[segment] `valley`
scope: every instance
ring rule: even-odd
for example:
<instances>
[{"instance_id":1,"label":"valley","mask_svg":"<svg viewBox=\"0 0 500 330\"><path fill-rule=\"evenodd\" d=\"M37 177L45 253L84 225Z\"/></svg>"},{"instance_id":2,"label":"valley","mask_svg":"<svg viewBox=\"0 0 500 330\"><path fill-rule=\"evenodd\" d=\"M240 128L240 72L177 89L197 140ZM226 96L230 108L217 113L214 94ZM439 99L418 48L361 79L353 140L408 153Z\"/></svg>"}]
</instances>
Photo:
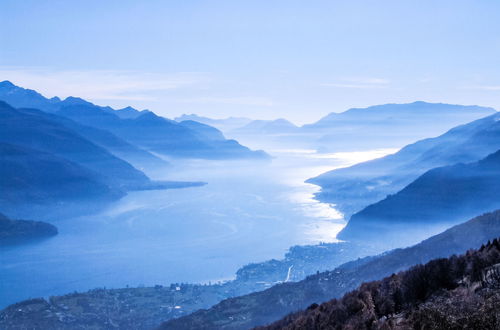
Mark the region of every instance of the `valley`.
<instances>
[{"instance_id":1,"label":"valley","mask_svg":"<svg viewBox=\"0 0 500 330\"><path fill-rule=\"evenodd\" d=\"M359 1L319 0L312 2L280 0L227 1L97 0L72 1L4 0L0 2L0 299L0 330L500 330L500 103L500 1Z\"/></svg>"},{"instance_id":2,"label":"valley","mask_svg":"<svg viewBox=\"0 0 500 330\"><path fill-rule=\"evenodd\" d=\"M349 165L359 160L360 154L342 154L335 158L319 158L307 153L276 153L274 163L251 161L183 161L173 168L149 174L152 179L174 181L206 181L207 185L180 189L132 191L120 200L111 204L97 214L51 221L59 230L59 236L35 245L20 246L0 251L0 290L7 293L1 296L1 306L25 299L105 287L112 288L163 285L179 282L190 283L204 283L222 281L234 278L237 269L251 262L260 262L274 258L281 259L291 246L335 241L335 236L345 225L344 218L327 204L320 203L312 198L318 187L302 183L310 173L321 173L328 169ZM365 152L361 157L366 159L384 154L389 151ZM37 273L41 281L30 282L31 273Z\"/></svg>"},{"instance_id":3,"label":"valley","mask_svg":"<svg viewBox=\"0 0 500 330\"><path fill-rule=\"evenodd\" d=\"M256 120L224 133L206 123L221 125L226 121L203 118L204 124L192 120L197 116L184 116L178 123L150 112L97 106L80 98L48 99L37 93L6 82L0 84L0 94L22 105L28 100L46 109L15 108L0 102L0 114L4 118L0 140L3 156L0 163L6 189L0 200L3 209L9 214L29 214L49 222L57 236L0 247L0 308L0 326L41 324L53 330L75 326L150 329L165 321L164 327L193 329L214 322L209 328L240 329L275 321L285 314L344 293L361 283L439 256L446 256L497 235L497 214L462 224L474 232L470 242L450 246L462 233L446 229L479 214L497 209L498 166L497 113L457 126L446 132L441 131L457 122L449 121L450 114L462 114L458 122L491 113L492 109L419 102L349 110L333 117L333 127L324 127L326 119L300 128L284 120ZM444 122L433 129L444 134L404 146L404 139L385 136L372 145L346 144L341 148L326 149L314 142L338 124L358 130L356 119L369 111L368 121L377 121L377 114L390 121L423 113L424 119L406 127L413 132L438 117ZM359 135L359 141L368 141L374 132ZM223 135L238 134L244 145ZM413 247L407 247L437 233L440 234ZM489 233L484 233L484 222L489 222ZM267 304L273 305L272 310L261 310ZM230 125L243 120L229 118ZM32 274L37 274L38 281L31 281Z\"/></svg>"}]
</instances>

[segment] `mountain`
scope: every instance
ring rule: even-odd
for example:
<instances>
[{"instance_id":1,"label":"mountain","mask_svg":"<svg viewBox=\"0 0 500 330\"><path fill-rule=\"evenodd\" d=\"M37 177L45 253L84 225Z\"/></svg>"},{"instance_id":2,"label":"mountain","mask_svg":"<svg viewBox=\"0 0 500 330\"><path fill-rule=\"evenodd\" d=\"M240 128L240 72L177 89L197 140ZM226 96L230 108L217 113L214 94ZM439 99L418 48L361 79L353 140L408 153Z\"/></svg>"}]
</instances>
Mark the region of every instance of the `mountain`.
<instances>
[{"instance_id":1,"label":"mountain","mask_svg":"<svg viewBox=\"0 0 500 330\"><path fill-rule=\"evenodd\" d=\"M384 148L400 147L426 137L439 135L451 128L495 113L495 109L476 106L467 106L417 101L413 103L403 104L389 104L373 106L366 108L355 108L339 113L332 113L315 123L303 126L301 131L320 136L315 142L319 149L324 151L365 150Z\"/></svg>"},{"instance_id":2,"label":"mountain","mask_svg":"<svg viewBox=\"0 0 500 330\"><path fill-rule=\"evenodd\" d=\"M191 129L201 139L207 139L213 141L224 141L225 138L221 131L220 131L214 127L196 121L190 120L180 121L181 126Z\"/></svg>"},{"instance_id":3,"label":"mountain","mask_svg":"<svg viewBox=\"0 0 500 330\"><path fill-rule=\"evenodd\" d=\"M232 134L281 134L297 132L298 127L289 121L285 119L277 119L275 120L254 120L243 126L235 129L230 132Z\"/></svg>"},{"instance_id":4,"label":"mountain","mask_svg":"<svg viewBox=\"0 0 500 330\"><path fill-rule=\"evenodd\" d=\"M221 121L217 124L211 119L194 115L184 115L176 120L185 120L189 119L218 127L228 136L248 145L259 148L290 149L314 149L321 153L332 152L370 150L384 148L400 148L421 139L442 134L453 127L496 113L495 109L477 106L465 106L417 101L412 103L379 105L366 108L355 108L339 113L331 113L315 123L297 127L285 119L271 120L256 120L247 122L243 125L225 126Z\"/></svg>"},{"instance_id":5,"label":"mountain","mask_svg":"<svg viewBox=\"0 0 500 330\"><path fill-rule=\"evenodd\" d=\"M364 282L376 280L407 269L412 266L428 262L433 259L447 257L465 252L471 248L480 246L500 236L500 210L474 218L463 224L453 227L414 246L408 248L394 250L375 257L369 257L345 264L333 270L310 276L301 281L284 283L272 287L266 290L234 298L227 299L208 309L202 309L190 315L166 322L159 328L180 330L191 329L247 329L256 326L268 324L284 317L292 312L305 309L315 303L321 303L341 296L354 289Z\"/></svg>"},{"instance_id":6,"label":"mountain","mask_svg":"<svg viewBox=\"0 0 500 330\"><path fill-rule=\"evenodd\" d=\"M254 148L269 150L281 150L310 148L309 143L310 137L303 133L300 128L296 126L292 123L285 119L277 119L275 120L254 120L243 126L225 132L226 136L237 140Z\"/></svg>"},{"instance_id":7,"label":"mountain","mask_svg":"<svg viewBox=\"0 0 500 330\"><path fill-rule=\"evenodd\" d=\"M46 218L50 208L62 209L65 205L77 209L88 208L88 202L103 202L118 199L125 194L117 188L112 188L103 182L101 177L96 173L82 166L58 156L29 148L0 142L0 195L0 208L9 214L22 216L26 214L31 215L37 215L41 218Z\"/></svg>"},{"instance_id":8,"label":"mountain","mask_svg":"<svg viewBox=\"0 0 500 330\"><path fill-rule=\"evenodd\" d=\"M120 138L108 131L88 126L82 125L58 116L54 116L54 119L63 123L66 127L70 128L88 140L105 149L115 156L128 162L136 168L142 171L151 170L155 170L159 168L164 168L171 165L170 163L163 159Z\"/></svg>"},{"instance_id":9,"label":"mountain","mask_svg":"<svg viewBox=\"0 0 500 330\"><path fill-rule=\"evenodd\" d=\"M109 107L100 107L78 97L69 97L63 100L57 98L47 99L37 92L19 87L5 80L0 85L0 100L5 101L15 107L35 108L65 117L85 126L106 130L118 137L147 151L152 151L173 157L199 158L206 159L265 159L269 157L262 151L253 151L232 140L213 140L201 138L204 132L197 132L195 127L188 127L181 125L175 121L166 119L156 115L150 111L139 111L131 107L115 110Z\"/></svg>"},{"instance_id":10,"label":"mountain","mask_svg":"<svg viewBox=\"0 0 500 330\"><path fill-rule=\"evenodd\" d=\"M123 119L133 119L138 117L139 116L151 111L147 110L138 110L132 107L129 106L124 108L115 110L114 113L118 116Z\"/></svg>"},{"instance_id":11,"label":"mountain","mask_svg":"<svg viewBox=\"0 0 500 330\"><path fill-rule=\"evenodd\" d=\"M113 155L103 148L96 145L57 121L47 117L43 112L32 109L15 109L7 104L0 101L0 142L12 144L52 154L66 159L89 169L100 175L105 182L118 187L133 188L148 183L149 179L141 172L128 163Z\"/></svg>"},{"instance_id":12,"label":"mountain","mask_svg":"<svg viewBox=\"0 0 500 330\"><path fill-rule=\"evenodd\" d=\"M142 164L146 167L164 166L168 164L155 156L136 147L106 131L82 125L66 118L34 109L16 109L0 100L0 135L1 155L0 160L2 179L0 183L0 205L7 213L19 216L35 216L41 219L57 216L69 216L84 213L92 212L112 201L124 196L127 191L134 190L169 189L203 185L203 182L180 182L152 181L142 172L115 155L124 155L136 164Z\"/></svg>"},{"instance_id":13,"label":"mountain","mask_svg":"<svg viewBox=\"0 0 500 330\"><path fill-rule=\"evenodd\" d=\"M268 326L257 328L262 330L286 329L290 330L299 329L498 329L500 322L500 312L498 308L500 301L500 241L496 239L476 250L472 250L463 255L440 259L435 259L423 265L417 265L406 271L386 277L382 280L365 283L355 290L345 295L340 299L335 299L319 305L314 303L305 310L293 314Z\"/></svg>"},{"instance_id":14,"label":"mountain","mask_svg":"<svg viewBox=\"0 0 500 330\"><path fill-rule=\"evenodd\" d=\"M371 242L388 246L399 246L408 242L413 243L447 226L461 222L473 215L500 208L500 150L477 162L465 164L461 163L429 170L399 192L365 208L351 217L347 225L338 235L338 239Z\"/></svg>"},{"instance_id":15,"label":"mountain","mask_svg":"<svg viewBox=\"0 0 500 330\"><path fill-rule=\"evenodd\" d=\"M333 204L348 217L361 210L365 206L379 201L388 195L396 193L425 172L433 168L463 162L471 162L479 160L500 149L500 114L497 113L454 128L444 134L434 138L428 138L406 146L396 153L385 157L328 172L306 181L321 186L321 191L316 197L321 201Z\"/></svg>"},{"instance_id":16,"label":"mountain","mask_svg":"<svg viewBox=\"0 0 500 330\"><path fill-rule=\"evenodd\" d=\"M173 157L213 159L250 158L268 158L263 151L252 151L233 140L220 139L220 133L207 135L207 126L202 124L196 125L189 125L180 123L160 117L151 112L146 112L133 119L121 119L113 113L104 111L99 107L88 103L64 106L56 113L85 125L107 130L122 138L143 148L159 153ZM211 127L212 131L217 129ZM218 136L213 139L214 135Z\"/></svg>"},{"instance_id":17,"label":"mountain","mask_svg":"<svg viewBox=\"0 0 500 330\"><path fill-rule=\"evenodd\" d=\"M52 112L59 110L59 105L61 101L58 97L54 97L50 99L46 98L42 95L34 90L21 88L15 85L9 81L2 81L0 84L0 100L7 102L15 107L24 108L34 108L41 109L45 111Z\"/></svg>"},{"instance_id":18,"label":"mountain","mask_svg":"<svg viewBox=\"0 0 500 330\"><path fill-rule=\"evenodd\" d=\"M201 123L215 127L225 133L231 130L244 126L252 121L252 119L241 117L231 117L223 119L215 119L196 115L196 114L184 114L174 119L179 122L191 120L191 121L195 121Z\"/></svg>"},{"instance_id":19,"label":"mountain","mask_svg":"<svg viewBox=\"0 0 500 330\"><path fill-rule=\"evenodd\" d=\"M124 160L130 163L135 167L142 170L147 169L153 170L159 168L163 168L170 165L168 162L150 153L145 150L135 146L120 138L108 131L80 124L70 119L52 114L34 110L27 109L23 109L23 111L32 113L49 121L55 122L68 128L93 143L105 149L115 156Z\"/></svg>"},{"instance_id":20,"label":"mountain","mask_svg":"<svg viewBox=\"0 0 500 330\"><path fill-rule=\"evenodd\" d=\"M440 116L452 117L457 115L466 118L477 116L483 116L494 113L495 109L476 106L468 106L439 103L430 103L421 101L417 101L412 103L398 104L388 104L371 106L366 108L353 108L340 113L331 113L321 119L314 124L304 125L308 128L319 128L323 127L330 129L332 125L336 126L339 124L347 125L354 124L364 125L377 123L381 124L390 121L394 123L404 123L409 121L428 122L431 118L442 117Z\"/></svg>"},{"instance_id":21,"label":"mountain","mask_svg":"<svg viewBox=\"0 0 500 330\"><path fill-rule=\"evenodd\" d=\"M43 222L27 220L13 220L0 213L0 247L10 245L26 243L39 239L42 239L57 235L57 228L50 224Z\"/></svg>"}]
</instances>

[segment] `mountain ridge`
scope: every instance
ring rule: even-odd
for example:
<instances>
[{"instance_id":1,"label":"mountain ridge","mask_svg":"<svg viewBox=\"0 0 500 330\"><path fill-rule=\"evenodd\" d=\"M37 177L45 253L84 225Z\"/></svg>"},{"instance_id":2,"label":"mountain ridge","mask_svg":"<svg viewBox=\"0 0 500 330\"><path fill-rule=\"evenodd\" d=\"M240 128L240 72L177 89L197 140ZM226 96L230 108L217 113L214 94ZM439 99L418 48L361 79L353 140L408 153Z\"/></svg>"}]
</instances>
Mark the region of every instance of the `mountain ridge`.
<instances>
[{"instance_id":1,"label":"mountain ridge","mask_svg":"<svg viewBox=\"0 0 500 330\"><path fill-rule=\"evenodd\" d=\"M33 109L16 109L0 100L0 141L39 150L57 155L84 166L103 176L106 182L124 186L145 183L149 180L145 174L139 171L128 163L114 156L105 149L91 142L65 126L45 116L43 112Z\"/></svg>"},{"instance_id":2,"label":"mountain ridge","mask_svg":"<svg viewBox=\"0 0 500 330\"><path fill-rule=\"evenodd\" d=\"M376 203L370 205L353 215L344 229L336 236L341 240L361 240L365 242L384 242L384 244L401 244L398 239L404 232L412 232L413 242L422 238L436 230L435 226L448 226L464 220L472 215L489 211L500 208L499 190L500 184L500 149L479 161L465 164L461 163L432 169L426 172L400 191Z\"/></svg>"},{"instance_id":3,"label":"mountain ridge","mask_svg":"<svg viewBox=\"0 0 500 330\"><path fill-rule=\"evenodd\" d=\"M460 162L473 162L485 157L500 148L500 121L500 114L497 113L456 127L437 137L420 140L404 147L394 154L348 167L327 172L306 181L310 183L319 185L322 190L315 197L321 201L335 204L338 209L349 217L354 213L359 211L365 206L382 200L386 195L395 193L402 189L426 171L436 167L449 165Z\"/></svg>"},{"instance_id":4,"label":"mountain ridge","mask_svg":"<svg viewBox=\"0 0 500 330\"><path fill-rule=\"evenodd\" d=\"M180 125L175 121L158 116L149 110L140 111L131 107L115 110L110 107L102 107L80 98L71 96L63 100L58 98L48 99L35 91L16 86L10 82L6 81L0 83L0 99L17 107L34 108L62 116L87 126L109 131L118 137L147 151L154 151L173 157L211 159L266 159L270 157L262 151L253 151L235 141L229 140L221 140L199 139L204 136L194 128Z\"/></svg>"}]
</instances>

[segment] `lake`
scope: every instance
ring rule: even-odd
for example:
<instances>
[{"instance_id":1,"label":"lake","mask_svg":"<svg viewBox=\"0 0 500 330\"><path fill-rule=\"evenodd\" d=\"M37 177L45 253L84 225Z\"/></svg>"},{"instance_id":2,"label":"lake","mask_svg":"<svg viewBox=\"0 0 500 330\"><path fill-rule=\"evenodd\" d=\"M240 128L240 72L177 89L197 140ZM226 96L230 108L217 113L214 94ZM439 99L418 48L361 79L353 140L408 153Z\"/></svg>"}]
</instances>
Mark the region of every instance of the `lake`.
<instances>
[{"instance_id":1,"label":"lake","mask_svg":"<svg viewBox=\"0 0 500 330\"><path fill-rule=\"evenodd\" d=\"M332 154L317 154L310 150L276 150L269 152L275 157L272 162L246 161L178 161L173 167L150 174L154 179L197 181L208 182L205 186L181 189L133 192L98 214L70 219L60 219L52 222L59 228L59 236L33 244L0 249L0 308L23 299L61 294L101 287L112 288L185 282L210 282L231 279L238 268L248 263L283 257L288 248L293 245L335 241L336 234L345 226L344 218L332 206L315 201L312 196L319 188L303 181L331 169L382 156L396 150L378 150L367 152L352 152Z\"/></svg>"}]
</instances>

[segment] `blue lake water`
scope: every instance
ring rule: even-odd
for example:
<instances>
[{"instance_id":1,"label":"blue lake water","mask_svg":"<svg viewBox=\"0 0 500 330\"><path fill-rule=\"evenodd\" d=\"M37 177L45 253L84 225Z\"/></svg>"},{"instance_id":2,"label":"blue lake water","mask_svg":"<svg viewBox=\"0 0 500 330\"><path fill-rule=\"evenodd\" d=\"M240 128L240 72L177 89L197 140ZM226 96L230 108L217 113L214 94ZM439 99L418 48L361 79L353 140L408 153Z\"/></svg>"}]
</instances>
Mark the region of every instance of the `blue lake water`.
<instances>
[{"instance_id":1,"label":"blue lake water","mask_svg":"<svg viewBox=\"0 0 500 330\"><path fill-rule=\"evenodd\" d=\"M206 186L172 190L132 192L100 213L91 216L53 221L59 230L59 236L34 244L0 249L0 308L23 299L81 291L99 287L115 288L129 286L164 284L176 282L204 282L231 279L238 268L246 264L274 258L281 258L290 246L300 244L313 244L323 241L332 241L345 224L341 214L329 205L320 203L311 198L318 188L302 182L327 170L383 155L394 150L383 150L372 152L317 155L307 150L282 150L271 153L276 157L271 163L249 162L188 161L177 163L174 167L152 174L153 178L209 182Z\"/></svg>"}]
</instances>

